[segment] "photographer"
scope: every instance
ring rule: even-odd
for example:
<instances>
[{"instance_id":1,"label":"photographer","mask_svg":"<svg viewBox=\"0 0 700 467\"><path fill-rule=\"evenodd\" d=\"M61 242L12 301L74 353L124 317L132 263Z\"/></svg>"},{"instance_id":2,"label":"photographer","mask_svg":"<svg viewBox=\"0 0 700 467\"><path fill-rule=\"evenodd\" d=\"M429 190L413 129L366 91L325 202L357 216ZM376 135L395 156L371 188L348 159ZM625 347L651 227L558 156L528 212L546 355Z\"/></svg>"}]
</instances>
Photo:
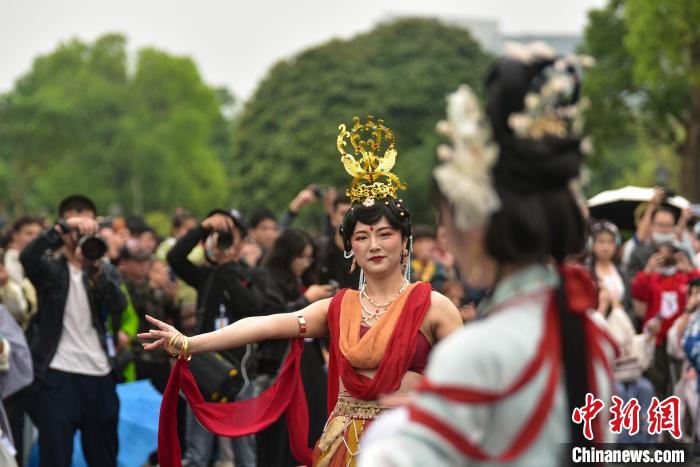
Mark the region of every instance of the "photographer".
<instances>
[{"instance_id":1,"label":"photographer","mask_svg":"<svg viewBox=\"0 0 700 467\"><path fill-rule=\"evenodd\" d=\"M115 355L115 341L109 329L119 329L121 314L127 304L121 291L118 275L111 265L101 259L107 250L104 241L95 236L99 229L94 202L84 196L76 195L64 199L59 206L59 222L41 234L22 251L20 259L28 277L37 289L39 311L32 320L28 333L36 381L31 394L30 414L39 430L40 466L70 466L76 429L81 430L82 450L90 466L116 466L118 446L117 428L119 405L112 366ZM58 256L46 253L62 248Z\"/></svg>"},{"instance_id":2,"label":"photographer","mask_svg":"<svg viewBox=\"0 0 700 467\"><path fill-rule=\"evenodd\" d=\"M676 221L676 212L667 205L663 204L667 196L662 189L657 188L644 213L631 242L631 247L625 247L626 251L623 255L623 264L627 280L631 281L639 271L643 269L652 255L663 243L678 242L683 240L683 233L688 220L689 211L684 212ZM692 247L683 243L679 243L680 248L692 255ZM693 257L690 262L693 263Z\"/></svg>"},{"instance_id":3,"label":"photographer","mask_svg":"<svg viewBox=\"0 0 700 467\"><path fill-rule=\"evenodd\" d=\"M345 257L343 239L341 229L342 222L347 212L351 207L350 199L342 192L336 194L331 205L329 221L332 226L332 233L327 236L321 237L319 241L319 249L318 258L320 274L320 283L325 284L337 284L338 288L357 288L359 281L359 268L352 268L352 259Z\"/></svg>"},{"instance_id":4,"label":"photographer","mask_svg":"<svg viewBox=\"0 0 700 467\"><path fill-rule=\"evenodd\" d=\"M686 306L688 284L700 274L692 265L686 253L680 249L678 245L673 243L662 243L649 259L644 269L636 275L632 284L632 296L637 302L635 309L645 328L652 327L658 327L658 333L656 337L656 346L653 366L647 372L647 377L653 382L658 398L664 398L669 395L673 382L671 376L673 362L669 358L666 349L666 341L668 332L675 321L683 312Z\"/></svg>"},{"instance_id":5,"label":"photographer","mask_svg":"<svg viewBox=\"0 0 700 467\"><path fill-rule=\"evenodd\" d=\"M337 195L337 190L333 187L313 184L312 183L298 193L290 203L288 209L280 223L280 227L284 229L291 226L303 206L311 204L318 201L322 202L324 211L326 215L321 226L321 233L324 235L332 235L333 231L333 226L331 220L334 202Z\"/></svg>"},{"instance_id":6,"label":"photographer","mask_svg":"<svg viewBox=\"0 0 700 467\"><path fill-rule=\"evenodd\" d=\"M246 228L238 211L215 210L195 228L191 230L180 239L167 255L168 262L179 277L197 290L197 304L199 323L197 332L209 332L251 315L271 314L285 310L285 304L280 294L271 287L269 277L262 271L249 267L240 261L241 251ZM186 458L191 466L207 466L210 457L214 436L193 419L188 428ZM232 362L243 362L240 371L246 381L238 397L244 399L253 395L253 381L257 370L252 345L220 353ZM256 465L254 436L233 438L233 448L237 466ZM188 255L199 242L204 243L208 265L197 266L188 259Z\"/></svg>"}]
</instances>

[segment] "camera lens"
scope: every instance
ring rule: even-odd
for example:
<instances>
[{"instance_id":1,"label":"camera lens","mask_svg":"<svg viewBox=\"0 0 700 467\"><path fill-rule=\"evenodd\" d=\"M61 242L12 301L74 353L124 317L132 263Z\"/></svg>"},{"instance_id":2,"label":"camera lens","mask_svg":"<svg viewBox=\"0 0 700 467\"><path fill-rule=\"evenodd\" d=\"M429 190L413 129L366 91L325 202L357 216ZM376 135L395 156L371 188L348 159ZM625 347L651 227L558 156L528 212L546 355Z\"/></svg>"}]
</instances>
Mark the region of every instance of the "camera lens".
<instances>
[{"instance_id":1,"label":"camera lens","mask_svg":"<svg viewBox=\"0 0 700 467\"><path fill-rule=\"evenodd\" d=\"M103 257L107 251L107 244L99 235L87 235L81 237L78 242L78 245L81 249L83 256L90 261L95 261Z\"/></svg>"},{"instance_id":2,"label":"camera lens","mask_svg":"<svg viewBox=\"0 0 700 467\"><path fill-rule=\"evenodd\" d=\"M325 188L327 187L319 186L314 186L313 191L314 195L318 198L322 198L325 193L327 189Z\"/></svg>"},{"instance_id":3,"label":"camera lens","mask_svg":"<svg viewBox=\"0 0 700 467\"><path fill-rule=\"evenodd\" d=\"M233 244L233 237L231 232L227 231L223 231L218 233L217 246L222 249L230 248Z\"/></svg>"}]
</instances>

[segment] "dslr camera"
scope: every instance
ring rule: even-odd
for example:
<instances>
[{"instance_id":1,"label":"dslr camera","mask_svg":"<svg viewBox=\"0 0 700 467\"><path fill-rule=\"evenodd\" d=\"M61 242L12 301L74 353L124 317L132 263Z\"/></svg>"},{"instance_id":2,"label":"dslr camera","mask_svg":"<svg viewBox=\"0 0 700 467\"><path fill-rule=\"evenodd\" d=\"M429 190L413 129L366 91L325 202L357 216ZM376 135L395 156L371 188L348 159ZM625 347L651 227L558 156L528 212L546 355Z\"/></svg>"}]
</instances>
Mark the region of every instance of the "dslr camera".
<instances>
[{"instance_id":1,"label":"dslr camera","mask_svg":"<svg viewBox=\"0 0 700 467\"><path fill-rule=\"evenodd\" d=\"M218 235L217 240L217 247L220 249L227 249L233 245L233 236L231 231L217 231Z\"/></svg>"},{"instance_id":2,"label":"dslr camera","mask_svg":"<svg viewBox=\"0 0 700 467\"><path fill-rule=\"evenodd\" d=\"M319 199L323 198L324 194L329 190L328 186L319 185L315 185L312 190L316 198Z\"/></svg>"},{"instance_id":3,"label":"dslr camera","mask_svg":"<svg viewBox=\"0 0 700 467\"><path fill-rule=\"evenodd\" d=\"M90 261L97 261L105 255L108 249L106 241L98 234L90 235L80 235L77 229L71 228L64 220L60 220L58 224L61 230L65 235L73 232L78 233L77 247L80 247L83 257Z\"/></svg>"}]
</instances>

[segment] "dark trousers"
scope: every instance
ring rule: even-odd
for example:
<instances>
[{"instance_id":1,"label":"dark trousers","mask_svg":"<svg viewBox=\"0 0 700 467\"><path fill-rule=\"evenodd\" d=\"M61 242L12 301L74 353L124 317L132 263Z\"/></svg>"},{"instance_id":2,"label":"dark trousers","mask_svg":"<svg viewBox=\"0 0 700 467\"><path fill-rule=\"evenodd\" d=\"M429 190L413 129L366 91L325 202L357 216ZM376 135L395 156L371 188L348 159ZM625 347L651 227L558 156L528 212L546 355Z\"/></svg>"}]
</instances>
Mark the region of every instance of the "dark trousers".
<instances>
[{"instance_id":1,"label":"dark trousers","mask_svg":"<svg viewBox=\"0 0 700 467\"><path fill-rule=\"evenodd\" d=\"M84 455L89 467L116 467L118 446L117 426L118 422L119 404L114 376L110 375L99 377L75 374L49 369L36 388L37 416L37 427L39 431L39 451L41 467L70 467L73 451L73 441L76 430L81 430L81 442Z\"/></svg>"},{"instance_id":2,"label":"dark trousers","mask_svg":"<svg viewBox=\"0 0 700 467\"><path fill-rule=\"evenodd\" d=\"M14 443L17 453L15 457L19 466L24 465L24 428L25 422L24 400L23 398L26 390L22 390L4 399L3 403L11 429Z\"/></svg>"}]
</instances>

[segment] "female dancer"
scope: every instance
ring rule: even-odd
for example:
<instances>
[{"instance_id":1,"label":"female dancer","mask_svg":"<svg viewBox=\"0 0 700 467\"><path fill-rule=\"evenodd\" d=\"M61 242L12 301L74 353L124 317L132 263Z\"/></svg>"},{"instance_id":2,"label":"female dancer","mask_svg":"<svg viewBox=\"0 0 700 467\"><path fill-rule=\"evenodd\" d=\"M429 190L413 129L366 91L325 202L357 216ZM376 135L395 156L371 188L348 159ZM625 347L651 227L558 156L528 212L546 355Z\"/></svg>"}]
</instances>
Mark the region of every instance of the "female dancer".
<instances>
[{"instance_id":1,"label":"female dancer","mask_svg":"<svg viewBox=\"0 0 700 467\"><path fill-rule=\"evenodd\" d=\"M596 289L586 270L566 264L567 257L582 252L585 246L584 221L569 184L579 173L582 154L578 133L579 64L576 59L555 59L547 50L533 44L532 48L517 48L518 58L499 59L488 76L486 113L490 124L483 121L477 100L465 86L448 98L448 121L439 125L454 140L454 148L440 151L445 162L434 173L439 198L441 220L446 229L450 246L465 277L472 286L493 287L492 294L479 305L480 319L454 334L434 351L417 396L407 410L397 410L375 424L367 435L360 464L391 466L455 465L564 466L573 462L566 442L581 446L601 439L609 431L605 421L609 406L587 422L579 409L597 398L608 404L611 387L611 355L615 345L591 318L596 302Z\"/></svg>"},{"instance_id":2,"label":"female dancer","mask_svg":"<svg viewBox=\"0 0 700 467\"><path fill-rule=\"evenodd\" d=\"M299 461L320 466L353 465L359 450L358 443L366 426L385 409L377 400L381 394L404 393L415 386L426 363L428 353L434 344L462 327L460 315L452 302L423 283L409 283L410 245L411 228L409 212L396 191L405 187L391 171L397 156L391 131L381 122L368 117L364 125L356 118L350 131L341 125L337 143L345 169L354 179L348 192L353 204L343 220L342 231L346 253L354 257L354 266L362 269L359 290L343 289L331 299L320 300L297 312L242 319L220 330L187 338L165 323L149 318L156 328L138 337L156 340L144 347L149 350L161 348L181 356L172 373L161 409L159 436L159 459L164 466L180 465L174 413L177 394L181 387L198 419L209 430L224 436L237 436L258 432L286 413L292 452ZM328 407L332 410L323 434L312 453L307 447L308 415L299 373L299 357L303 340L296 338L274 385L256 399L229 404L204 403L186 366L186 359L189 354L237 347L267 339L291 339L300 337L330 337L328 388ZM345 151L345 138L350 140L359 160ZM384 141L389 146L381 156L377 154ZM361 138L371 132L367 140Z\"/></svg>"}]
</instances>

